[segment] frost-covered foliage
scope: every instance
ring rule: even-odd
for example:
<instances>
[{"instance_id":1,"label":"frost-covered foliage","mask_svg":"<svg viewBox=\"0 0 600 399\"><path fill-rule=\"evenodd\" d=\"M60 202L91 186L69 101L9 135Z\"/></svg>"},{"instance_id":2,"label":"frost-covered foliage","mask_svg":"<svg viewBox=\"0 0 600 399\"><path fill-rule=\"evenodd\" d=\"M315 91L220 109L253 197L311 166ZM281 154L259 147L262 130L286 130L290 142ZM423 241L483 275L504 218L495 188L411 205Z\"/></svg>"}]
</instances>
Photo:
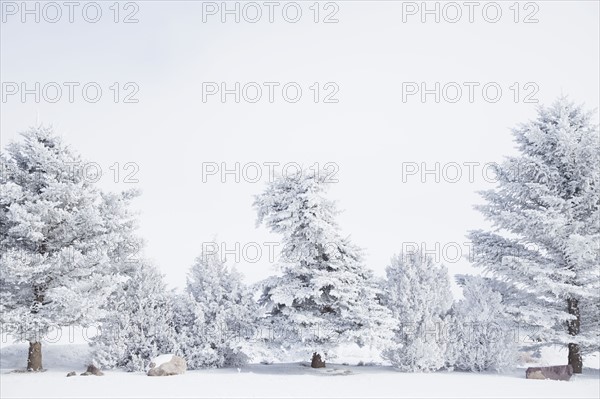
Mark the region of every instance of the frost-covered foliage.
<instances>
[{"instance_id":1,"label":"frost-covered foliage","mask_svg":"<svg viewBox=\"0 0 600 399\"><path fill-rule=\"evenodd\" d=\"M482 193L488 204L477 207L496 228L493 232L477 230L470 233L475 255L475 263L491 273L507 301L508 311L522 324L541 327L537 336L540 345L555 344L569 344L571 365L584 352L598 350L600 287L599 273L600 217L600 159L598 126L594 124L593 114L562 98L549 107L541 107L536 119L513 130L521 154L517 157L508 157L497 170L498 188Z\"/></svg>"},{"instance_id":2,"label":"frost-covered foliage","mask_svg":"<svg viewBox=\"0 0 600 399\"><path fill-rule=\"evenodd\" d=\"M518 350L518 332L505 311L501 294L491 288L489 279L479 276L459 276L459 282L463 289L464 299L454 303L452 309L452 316L448 318L449 328L447 353L449 366L455 369L465 371L500 371L512 367L516 364Z\"/></svg>"},{"instance_id":3,"label":"frost-covered foliage","mask_svg":"<svg viewBox=\"0 0 600 399\"><path fill-rule=\"evenodd\" d=\"M262 295L259 301L266 311L269 330L269 342L278 348L296 349L305 348L307 354L313 351L323 353L343 342L354 342L360 345L381 344L391 337L391 326L390 312L377 301L378 289L370 271L364 266L360 250L347 239L342 237L334 219L337 213L335 204L324 197L328 185L326 172L317 173L304 171L293 176L279 177L270 182L264 192L256 197L254 205L258 213L258 223L264 223L272 232L281 234L283 247L279 264L281 273L261 283Z\"/></svg>"},{"instance_id":4,"label":"frost-covered foliage","mask_svg":"<svg viewBox=\"0 0 600 399\"><path fill-rule=\"evenodd\" d=\"M383 301L391 311L394 318L398 323L393 344L383 352L383 356L389 360L394 366L403 371L433 371L444 368L447 338L446 319L452 303L452 298L447 270L444 266L434 264L431 258L422 254L419 249L413 252L405 253L394 257L386 270L387 280L387 289L383 297Z\"/></svg>"},{"instance_id":5,"label":"frost-covered foliage","mask_svg":"<svg viewBox=\"0 0 600 399\"><path fill-rule=\"evenodd\" d=\"M17 338L34 342L52 326L85 325L96 321L105 314L103 305L121 280L122 265L136 246L136 240L131 233L136 224L127 206L136 193L104 194L90 183L82 172L83 160L76 154L49 128L38 127L23 133L23 141L10 143L0 158L0 265L0 320L4 326L16 331Z\"/></svg>"},{"instance_id":6,"label":"frost-covered foliage","mask_svg":"<svg viewBox=\"0 0 600 399\"><path fill-rule=\"evenodd\" d=\"M206 367L205 365L216 362L216 357L206 337L205 328L205 318L199 307L189 293L184 292L182 293L173 293L170 299L172 314L172 322L174 342L175 344L174 353L184 358L187 362L188 368L195 369Z\"/></svg>"},{"instance_id":7,"label":"frost-covered foliage","mask_svg":"<svg viewBox=\"0 0 600 399\"><path fill-rule=\"evenodd\" d=\"M127 279L115 292L109 299L107 305L109 313L102 321L100 332L93 341L94 364L103 368L122 368L128 371L143 371L147 370L151 360L158 355L173 352L175 343L171 326L172 320L171 303L162 274L152 265L140 260L133 264Z\"/></svg>"},{"instance_id":8,"label":"frost-covered foliage","mask_svg":"<svg viewBox=\"0 0 600 399\"><path fill-rule=\"evenodd\" d=\"M176 306L174 310L176 319L174 323L178 345L176 352L185 358L189 368L194 369L209 367L226 367L247 364L249 351L247 339L252 335L256 320L256 305L249 290L243 283L240 274L234 269L228 268L218 252L202 253L197 259L188 274L186 294L175 297Z\"/></svg>"}]
</instances>

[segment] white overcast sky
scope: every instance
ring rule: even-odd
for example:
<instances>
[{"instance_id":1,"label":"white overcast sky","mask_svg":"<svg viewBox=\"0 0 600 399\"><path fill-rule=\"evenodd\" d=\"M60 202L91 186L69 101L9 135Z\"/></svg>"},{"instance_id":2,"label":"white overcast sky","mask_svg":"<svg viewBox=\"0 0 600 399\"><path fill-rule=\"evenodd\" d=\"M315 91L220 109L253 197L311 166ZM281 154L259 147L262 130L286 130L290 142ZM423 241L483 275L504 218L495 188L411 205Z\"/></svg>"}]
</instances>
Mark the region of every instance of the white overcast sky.
<instances>
[{"instance_id":1,"label":"white overcast sky","mask_svg":"<svg viewBox=\"0 0 600 399\"><path fill-rule=\"evenodd\" d=\"M466 6L458 23L434 22L432 15L422 24L419 14L402 19L403 3L390 1L337 1L336 24L314 23L311 2L300 2L303 13L299 23L287 23L281 16L282 1L270 24L265 14L258 23L220 21L218 14L203 24L202 2L138 1L137 24L113 23L112 2L100 2L103 14L96 24L85 22L79 8L74 10L75 23L69 23L66 6L59 23L35 22L30 15L24 24L4 3L1 33L1 79L4 86L1 107L1 147L37 121L51 125L87 159L100 164L105 173L99 185L113 191L139 186L144 192L136 204L141 212L141 234L147 241L146 253L160 266L172 286L182 286L188 268L201 249L201 243L214 238L232 248L235 243L278 241L262 227L256 228L252 197L263 189L267 176L259 183L222 181L214 176L202 183L202 162L233 163L297 162L306 166L334 162L339 166L338 183L332 186L331 197L339 201L341 229L366 251L367 265L381 275L391 256L401 250L403 242L464 243L467 230L487 226L472 206L480 200L475 191L492 186L482 178L482 167L475 167L475 182L469 182L465 173L458 183L422 181L415 175L402 182L402 163L495 162L514 152L510 128L535 116L535 104L514 101L510 87L518 81L522 97L530 91L522 86L531 81L540 89L533 97L546 105L562 93L592 109L599 105L599 9L597 1L538 1L537 7L520 4L519 24L514 22L513 1L501 1L502 17L498 23L485 22L481 9L488 2L480 2L470 24ZM268 103L265 92L258 103L219 102L216 96L202 103L202 82L281 82L297 82L304 91L299 103L286 103L276 89L274 103ZM418 95L402 102L402 82L442 82L495 82L504 90L498 103L487 103L477 88L473 104L468 101L466 90L458 103L419 101ZM76 88L74 102L68 102L66 87L59 102L34 101L32 94L22 103L18 94L6 97L6 82L26 83L31 89L35 82L98 82L104 94L98 103L87 103ZM139 87L136 104L113 103L109 86L134 81ZM139 184L112 183L111 164L137 163ZM313 103L309 86L334 82L339 86L338 103ZM241 262L239 268L251 283L274 272L266 256L258 263ZM466 262L446 263L451 271L465 270ZM535 10L536 23L523 24L522 19ZM335 9L322 3L320 18ZM121 10L120 18L134 9Z\"/></svg>"}]
</instances>

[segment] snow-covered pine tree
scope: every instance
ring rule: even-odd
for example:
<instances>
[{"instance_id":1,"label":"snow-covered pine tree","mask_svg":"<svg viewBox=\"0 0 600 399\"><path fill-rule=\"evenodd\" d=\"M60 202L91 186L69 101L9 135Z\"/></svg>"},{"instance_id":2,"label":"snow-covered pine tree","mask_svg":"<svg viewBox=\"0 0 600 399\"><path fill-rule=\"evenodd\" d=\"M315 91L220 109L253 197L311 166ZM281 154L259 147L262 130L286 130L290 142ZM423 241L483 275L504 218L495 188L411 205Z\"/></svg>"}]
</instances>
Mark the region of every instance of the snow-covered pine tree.
<instances>
[{"instance_id":1,"label":"snow-covered pine tree","mask_svg":"<svg viewBox=\"0 0 600 399\"><path fill-rule=\"evenodd\" d=\"M537 119L521 125L513 131L521 154L507 159L497 168L498 188L482 193L488 204L477 207L495 227L495 232L477 230L469 233L473 244L476 264L484 268L505 287L504 298L510 301L510 312L523 324L542 328L537 336L540 345L559 344L568 345L568 362L577 374L582 372L582 353L598 350L600 287L598 270L600 234L600 159L598 126L594 124L593 114L561 97L551 107L539 107Z\"/></svg>"},{"instance_id":2,"label":"snow-covered pine tree","mask_svg":"<svg viewBox=\"0 0 600 399\"><path fill-rule=\"evenodd\" d=\"M172 316L170 299L163 276L154 265L140 259L139 263L133 264L131 270L127 272L128 277L107 301L108 315L102 319L100 333L93 339L92 343L94 364L103 368L122 368L128 371L146 371L153 358L159 355L173 352L175 348L172 326Z\"/></svg>"},{"instance_id":3,"label":"snow-covered pine tree","mask_svg":"<svg viewBox=\"0 0 600 399\"><path fill-rule=\"evenodd\" d=\"M514 335L516 331L509 315L506 313L501 294L493 289L489 279L479 276L457 275L458 282L462 286L464 299L455 302L452 307L452 314L448 321L451 325L449 329L447 356L448 365L458 370L467 371L499 371L515 366L517 358L518 337Z\"/></svg>"},{"instance_id":4,"label":"snow-covered pine tree","mask_svg":"<svg viewBox=\"0 0 600 399\"><path fill-rule=\"evenodd\" d=\"M452 297L449 278L447 270L444 266L436 265L430 257L423 254L419 248L414 251L403 253L392 258L391 264L386 268L387 284L387 289L383 297L383 301L391 311L399 326L394 330L395 338L393 344L383 352L383 356L391 362L393 366L403 371L433 371L441 369L445 364L445 358L447 338L446 318L452 304Z\"/></svg>"},{"instance_id":5,"label":"snow-covered pine tree","mask_svg":"<svg viewBox=\"0 0 600 399\"><path fill-rule=\"evenodd\" d=\"M259 302L266 310L271 331L269 341L279 348L311 350L316 365L317 356L342 343L355 343L359 345L382 344L391 337L392 322L390 312L379 303L377 296L379 292L371 272L363 264L361 253L348 239L341 237L338 226L334 219L338 212L334 203L323 196L328 188L327 171L304 171L293 175L277 177L269 183L265 191L256 197L254 205L258 213L258 224L264 223L272 232L281 234L283 247L279 265L281 273L262 282L262 295Z\"/></svg>"},{"instance_id":6,"label":"snow-covered pine tree","mask_svg":"<svg viewBox=\"0 0 600 399\"><path fill-rule=\"evenodd\" d=\"M30 342L27 370L38 371L42 369L41 337L52 327L75 325L85 326L103 316L103 305L120 280L119 270L114 259L127 259L137 246L130 234L134 223L127 206L136 193L105 195L88 181L82 169L86 164L49 128L37 127L23 133L24 142L11 142L0 156L0 315L1 324L12 326L13 335L18 339Z\"/></svg>"},{"instance_id":7,"label":"snow-covered pine tree","mask_svg":"<svg viewBox=\"0 0 600 399\"><path fill-rule=\"evenodd\" d=\"M227 367L243 365L249 361L247 339L253 332L257 318L257 308L250 291L243 282L241 274L234 269L228 267L217 250L200 254L190 270L187 280L187 296L179 297L179 329L182 333L181 341L187 343L180 347L181 354L186 358L188 365L191 369L210 367Z\"/></svg>"}]
</instances>

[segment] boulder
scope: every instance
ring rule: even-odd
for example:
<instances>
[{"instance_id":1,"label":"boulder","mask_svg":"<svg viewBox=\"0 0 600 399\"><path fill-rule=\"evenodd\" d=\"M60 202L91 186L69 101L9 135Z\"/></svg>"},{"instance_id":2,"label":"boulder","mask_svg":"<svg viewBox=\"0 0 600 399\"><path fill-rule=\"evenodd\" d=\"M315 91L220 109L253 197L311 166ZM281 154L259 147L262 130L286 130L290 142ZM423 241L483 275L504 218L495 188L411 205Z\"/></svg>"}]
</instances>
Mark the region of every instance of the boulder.
<instances>
[{"instance_id":1,"label":"boulder","mask_svg":"<svg viewBox=\"0 0 600 399\"><path fill-rule=\"evenodd\" d=\"M172 355L167 355L171 357L169 358L164 355L160 356L151 363L149 371L147 373L148 376L169 376L183 374L187 369L187 365L186 361L182 358L178 356Z\"/></svg>"},{"instance_id":2,"label":"boulder","mask_svg":"<svg viewBox=\"0 0 600 399\"><path fill-rule=\"evenodd\" d=\"M530 367L526 369L526 379L547 379L568 381L573 374L573 369L571 365L561 365L559 366L535 367Z\"/></svg>"},{"instance_id":3,"label":"boulder","mask_svg":"<svg viewBox=\"0 0 600 399\"><path fill-rule=\"evenodd\" d=\"M76 376L77 373L74 371L69 372L66 376L69 377Z\"/></svg>"},{"instance_id":4,"label":"boulder","mask_svg":"<svg viewBox=\"0 0 600 399\"><path fill-rule=\"evenodd\" d=\"M93 365L89 365L87 368L86 372L85 372L80 375L85 376L93 375L98 376L103 376L104 374L102 371L95 366Z\"/></svg>"}]
</instances>

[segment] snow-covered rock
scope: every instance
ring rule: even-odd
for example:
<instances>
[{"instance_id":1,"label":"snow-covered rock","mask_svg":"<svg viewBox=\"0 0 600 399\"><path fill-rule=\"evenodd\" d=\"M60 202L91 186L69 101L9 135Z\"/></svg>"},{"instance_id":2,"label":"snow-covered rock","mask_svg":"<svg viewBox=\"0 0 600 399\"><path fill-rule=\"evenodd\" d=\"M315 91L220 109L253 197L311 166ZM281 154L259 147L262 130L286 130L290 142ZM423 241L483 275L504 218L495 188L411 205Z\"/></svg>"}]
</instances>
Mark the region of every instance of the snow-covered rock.
<instances>
[{"instance_id":1,"label":"snow-covered rock","mask_svg":"<svg viewBox=\"0 0 600 399\"><path fill-rule=\"evenodd\" d=\"M187 370L187 366L186 361L182 358L178 356L170 354L165 355L161 355L154 359L150 365L150 369L147 374L149 376L167 376L183 374Z\"/></svg>"},{"instance_id":2,"label":"snow-covered rock","mask_svg":"<svg viewBox=\"0 0 600 399\"><path fill-rule=\"evenodd\" d=\"M163 354L152 359L150 366L150 368L158 367L165 363L169 362L173 358L174 354Z\"/></svg>"}]
</instances>

